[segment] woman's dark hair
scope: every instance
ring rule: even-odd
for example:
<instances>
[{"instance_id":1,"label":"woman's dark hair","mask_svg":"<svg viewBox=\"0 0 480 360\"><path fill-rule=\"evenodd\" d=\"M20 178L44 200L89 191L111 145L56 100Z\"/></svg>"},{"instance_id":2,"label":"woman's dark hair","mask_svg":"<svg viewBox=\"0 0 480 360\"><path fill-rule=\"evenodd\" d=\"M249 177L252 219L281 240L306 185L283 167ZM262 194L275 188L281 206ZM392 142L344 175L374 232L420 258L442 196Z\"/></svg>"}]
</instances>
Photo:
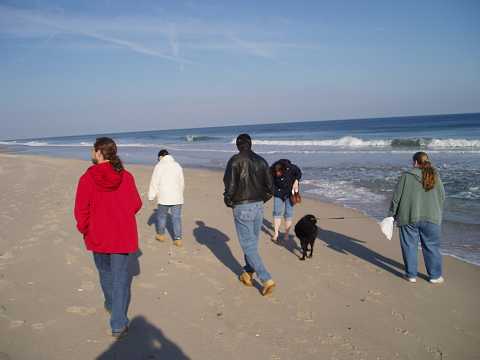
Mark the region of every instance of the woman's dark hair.
<instances>
[{"instance_id":1,"label":"woman's dark hair","mask_svg":"<svg viewBox=\"0 0 480 360\"><path fill-rule=\"evenodd\" d=\"M96 139L94 146L95 152L100 151L106 161L107 159L118 173L124 169L122 162L117 154L117 147L115 143L111 138L105 137L101 137Z\"/></svg>"},{"instance_id":2,"label":"woman's dark hair","mask_svg":"<svg viewBox=\"0 0 480 360\"><path fill-rule=\"evenodd\" d=\"M273 169L273 176L277 176L278 171L281 175L285 174L286 170L286 167L284 163L282 162L278 162L274 164Z\"/></svg>"},{"instance_id":3,"label":"woman's dark hair","mask_svg":"<svg viewBox=\"0 0 480 360\"><path fill-rule=\"evenodd\" d=\"M164 149L163 149L161 150L160 150L158 154L158 158L168 155L169 155L169 154L168 150Z\"/></svg>"},{"instance_id":4,"label":"woman's dark hair","mask_svg":"<svg viewBox=\"0 0 480 360\"><path fill-rule=\"evenodd\" d=\"M241 134L237 137L236 142L236 144L239 151L244 151L251 150L252 145L252 141L251 138L248 134Z\"/></svg>"},{"instance_id":5,"label":"woman's dark hair","mask_svg":"<svg viewBox=\"0 0 480 360\"><path fill-rule=\"evenodd\" d=\"M413 159L417 164L422 171L422 185L425 190L428 191L434 188L436 181L436 171L433 167L428 156L425 152L418 152L414 154Z\"/></svg>"}]
</instances>

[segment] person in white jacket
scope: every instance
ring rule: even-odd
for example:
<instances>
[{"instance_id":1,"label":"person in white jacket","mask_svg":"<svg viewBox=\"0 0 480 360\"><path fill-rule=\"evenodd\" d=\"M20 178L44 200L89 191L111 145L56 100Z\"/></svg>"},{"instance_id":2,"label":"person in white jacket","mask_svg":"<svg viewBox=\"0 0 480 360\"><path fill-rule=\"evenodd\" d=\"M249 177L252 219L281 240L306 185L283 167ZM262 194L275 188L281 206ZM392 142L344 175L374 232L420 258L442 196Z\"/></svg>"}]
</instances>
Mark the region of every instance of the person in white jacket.
<instances>
[{"instance_id":1,"label":"person in white jacket","mask_svg":"<svg viewBox=\"0 0 480 360\"><path fill-rule=\"evenodd\" d=\"M158 153L159 160L154 169L150 183L148 197L150 201L157 200L158 206L156 213L157 217L157 230L156 239L159 241L166 241L165 231L168 213L170 212L173 226L174 244L179 247L182 246L182 229L181 216L182 206L184 202L184 180L183 169L165 149Z\"/></svg>"}]
</instances>

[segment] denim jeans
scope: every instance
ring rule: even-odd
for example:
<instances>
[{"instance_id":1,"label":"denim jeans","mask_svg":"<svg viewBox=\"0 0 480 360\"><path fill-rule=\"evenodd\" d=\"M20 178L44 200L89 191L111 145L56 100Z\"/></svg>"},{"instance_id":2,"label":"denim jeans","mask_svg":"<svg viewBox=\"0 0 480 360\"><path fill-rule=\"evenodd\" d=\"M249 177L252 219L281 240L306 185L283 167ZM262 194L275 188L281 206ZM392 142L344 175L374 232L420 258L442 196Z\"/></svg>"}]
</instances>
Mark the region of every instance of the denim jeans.
<instances>
[{"instance_id":1,"label":"denim jeans","mask_svg":"<svg viewBox=\"0 0 480 360\"><path fill-rule=\"evenodd\" d=\"M291 220L293 217L293 206L289 198L285 200L282 199L278 197L274 197L273 217L276 218L281 218L283 215L285 219Z\"/></svg>"},{"instance_id":2,"label":"denim jeans","mask_svg":"<svg viewBox=\"0 0 480 360\"><path fill-rule=\"evenodd\" d=\"M181 204L177 205L163 205L159 204L157 210L157 233L164 235L167 221L167 216L170 210L172 221L174 236L175 241L182 238L182 231L181 216L182 206Z\"/></svg>"},{"instance_id":3,"label":"denim jeans","mask_svg":"<svg viewBox=\"0 0 480 360\"><path fill-rule=\"evenodd\" d=\"M440 251L440 239L441 229L440 225L425 221L421 221L414 224L405 225L400 227L400 240L403 258L406 270L407 277L417 277L417 264L418 242L420 241L427 273L432 280L442 276L442 257Z\"/></svg>"},{"instance_id":4,"label":"denim jeans","mask_svg":"<svg viewBox=\"0 0 480 360\"><path fill-rule=\"evenodd\" d=\"M94 252L93 255L95 264L99 272L100 282L105 298L105 307L111 311L111 315L110 324L113 331L121 331L129 323L127 316L128 306L130 299L130 288L131 280L128 269L129 258L129 254L116 254L98 253Z\"/></svg>"},{"instance_id":5,"label":"denim jeans","mask_svg":"<svg viewBox=\"0 0 480 360\"><path fill-rule=\"evenodd\" d=\"M236 205L233 210L234 221L240 245L244 253L246 265L243 269L248 272L256 272L260 280L264 282L271 279L271 276L265 267L258 251L258 247L259 237L263 220L263 211L264 209L263 202L254 202L256 203L251 203Z\"/></svg>"}]
</instances>

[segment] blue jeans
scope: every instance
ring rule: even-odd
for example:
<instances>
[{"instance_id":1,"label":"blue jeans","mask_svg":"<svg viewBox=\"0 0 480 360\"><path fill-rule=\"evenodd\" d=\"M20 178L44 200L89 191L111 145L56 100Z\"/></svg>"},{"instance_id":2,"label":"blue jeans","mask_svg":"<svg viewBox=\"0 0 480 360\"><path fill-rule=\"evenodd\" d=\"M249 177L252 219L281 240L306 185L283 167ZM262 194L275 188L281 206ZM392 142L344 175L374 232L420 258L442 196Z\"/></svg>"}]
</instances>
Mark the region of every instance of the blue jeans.
<instances>
[{"instance_id":1,"label":"blue jeans","mask_svg":"<svg viewBox=\"0 0 480 360\"><path fill-rule=\"evenodd\" d=\"M130 299L130 287L131 281L128 269L129 254L116 254L98 253L94 252L93 255L95 264L98 270L101 284L105 299L105 306L111 313L110 324L113 332L123 330L128 324L127 312Z\"/></svg>"},{"instance_id":2,"label":"blue jeans","mask_svg":"<svg viewBox=\"0 0 480 360\"><path fill-rule=\"evenodd\" d=\"M274 197L274 201L273 216L275 218L281 218L283 215L285 219L290 220L293 218L293 206L289 198L285 199L287 200L282 200L282 199L278 197Z\"/></svg>"},{"instance_id":3,"label":"blue jeans","mask_svg":"<svg viewBox=\"0 0 480 360\"><path fill-rule=\"evenodd\" d=\"M177 240L182 238L182 231L181 216L182 206L181 204L177 205L163 205L159 204L157 210L157 233L163 235L165 231L167 220L167 216L170 210L173 225L174 239Z\"/></svg>"},{"instance_id":4,"label":"blue jeans","mask_svg":"<svg viewBox=\"0 0 480 360\"><path fill-rule=\"evenodd\" d=\"M263 211L264 209L263 202L254 202L256 203L251 203L236 205L233 210L234 221L240 245L244 253L246 265L243 269L248 272L256 272L260 280L264 282L271 279L271 276L264 265L258 251L258 247L259 237L263 220Z\"/></svg>"},{"instance_id":5,"label":"blue jeans","mask_svg":"<svg viewBox=\"0 0 480 360\"><path fill-rule=\"evenodd\" d=\"M442 276L442 257L440 251L440 239L441 229L440 225L425 221L421 221L414 224L405 225L400 227L400 240L403 258L406 270L407 277L417 277L417 264L418 242L420 241L422 249L424 260L428 275L432 280Z\"/></svg>"}]
</instances>

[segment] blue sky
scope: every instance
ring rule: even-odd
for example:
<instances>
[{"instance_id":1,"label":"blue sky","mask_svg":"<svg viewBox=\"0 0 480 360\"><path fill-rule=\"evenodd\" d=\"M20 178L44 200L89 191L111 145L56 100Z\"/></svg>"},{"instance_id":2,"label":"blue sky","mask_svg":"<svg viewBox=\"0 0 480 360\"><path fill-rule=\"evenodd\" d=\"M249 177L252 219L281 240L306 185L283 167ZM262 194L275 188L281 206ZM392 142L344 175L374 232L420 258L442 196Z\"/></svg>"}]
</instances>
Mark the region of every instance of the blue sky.
<instances>
[{"instance_id":1,"label":"blue sky","mask_svg":"<svg viewBox=\"0 0 480 360\"><path fill-rule=\"evenodd\" d=\"M403 115L472 112L480 112L480 1L447 1L247 1L124 1L120 0L76 1L0 1L0 139L108 132L292 121L301 121Z\"/></svg>"}]
</instances>

